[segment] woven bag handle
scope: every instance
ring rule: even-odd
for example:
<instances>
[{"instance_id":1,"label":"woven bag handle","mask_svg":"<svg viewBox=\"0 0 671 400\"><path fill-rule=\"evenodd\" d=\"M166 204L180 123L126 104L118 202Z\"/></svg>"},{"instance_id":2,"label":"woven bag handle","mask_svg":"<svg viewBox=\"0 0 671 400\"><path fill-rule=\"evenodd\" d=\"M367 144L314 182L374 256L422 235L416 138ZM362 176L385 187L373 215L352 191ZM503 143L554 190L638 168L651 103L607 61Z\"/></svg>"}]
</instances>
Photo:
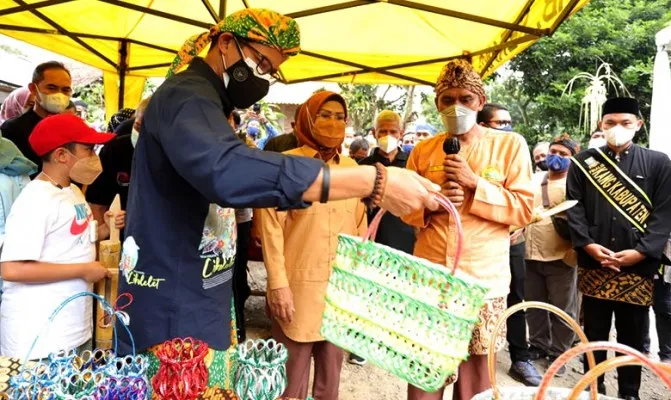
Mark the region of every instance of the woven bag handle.
<instances>
[{"instance_id":1,"label":"woven bag handle","mask_svg":"<svg viewBox=\"0 0 671 400\"><path fill-rule=\"evenodd\" d=\"M523 302L508 308L496 322L490 341L488 357L488 369L493 395L495 400L501 400L501 394L497 387L496 376L496 341L495 339L505 323L510 316L518 311L529 308L536 308L545 310L554 313L568 324L575 332L579 337L583 344L587 344L588 340L583 331L575 320L562 310L552 305L541 302ZM596 382L591 383L591 400L597 400L598 396ZM594 368L595 364L593 353L588 352L587 357L590 368ZM549 369L545 376L551 379L559 368L553 370ZM537 395L534 399L543 399L542 396Z\"/></svg>"},{"instance_id":2,"label":"woven bag handle","mask_svg":"<svg viewBox=\"0 0 671 400\"><path fill-rule=\"evenodd\" d=\"M434 193L434 197L440 206L446 209L451 216L455 223L457 236L457 246L453 263L451 270L452 274L456 273L457 266L461 256L463 241L463 234L461 220L458 211L451 201L447 197L440 193ZM365 241L372 240L370 241L375 241L376 234L383 215L387 212L384 208L380 210L373 219L370 224L367 232L363 239Z\"/></svg>"},{"instance_id":3,"label":"woven bag handle","mask_svg":"<svg viewBox=\"0 0 671 400\"><path fill-rule=\"evenodd\" d=\"M603 374L616 368L627 366L645 366L650 367L652 363L657 367L663 370L664 374L671 377L671 365L666 364L648 359L649 358L640 359L636 356L619 356L607 360L599 364L593 369L592 369L580 379L569 396L567 400L577 400L588 385L592 382L596 381ZM658 376L664 380L664 376Z\"/></svg>"},{"instance_id":4,"label":"woven bag handle","mask_svg":"<svg viewBox=\"0 0 671 400\"><path fill-rule=\"evenodd\" d=\"M635 357L644 363L659 376L666 385L671 389L671 375L667 375L663 369L653 363L646 363L647 359L642 353L634 349L618 343L602 341L600 342L582 343L575 347L567 351L560 356L551 364L543 378L538 390L536 399L543 399L553 377L558 370L569 361L575 357L584 353L591 355L594 350L610 350ZM597 379L593 378L589 381L594 386ZM590 372L597 367L590 363ZM595 376L598 377L600 373Z\"/></svg>"},{"instance_id":5,"label":"woven bag handle","mask_svg":"<svg viewBox=\"0 0 671 400\"><path fill-rule=\"evenodd\" d=\"M118 316L118 312L102 297L97 294L89 292L81 292L71 296L62 302L52 313L42 329L35 338L32 343L24 360L22 371L25 371L27 364L30 359L30 355L40 338L45 332L59 313L63 309L71 302L81 297L92 297L100 301L100 305L105 311L105 313L111 316ZM119 317L111 319L118 321L125 329L130 339L132 348L132 355L135 356L135 345L133 336L123 318L117 318ZM117 349L117 331L115 326L114 329L114 347L115 354Z\"/></svg>"}]
</instances>

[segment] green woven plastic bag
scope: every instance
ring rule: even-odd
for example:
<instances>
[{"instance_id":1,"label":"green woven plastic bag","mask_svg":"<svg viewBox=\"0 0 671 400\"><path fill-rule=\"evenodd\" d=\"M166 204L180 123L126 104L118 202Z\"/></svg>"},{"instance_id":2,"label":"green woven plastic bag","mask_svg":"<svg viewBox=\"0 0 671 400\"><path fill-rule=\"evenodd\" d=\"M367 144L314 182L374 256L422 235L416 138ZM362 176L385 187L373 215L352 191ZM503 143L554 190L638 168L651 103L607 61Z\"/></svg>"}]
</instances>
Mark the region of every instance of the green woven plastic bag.
<instances>
[{"instance_id":1,"label":"green woven plastic bag","mask_svg":"<svg viewBox=\"0 0 671 400\"><path fill-rule=\"evenodd\" d=\"M456 372L460 363L468 357L468 347L487 289L463 273L455 274L462 244L461 223L456 209L443 195L437 195L438 202L449 211L457 227L458 242L452 270L445 267L373 242L375 233L384 209L372 221L365 239L340 234L335 262L327 290L321 333L329 342L356 354L417 387L429 392L434 392L444 386L447 378Z\"/></svg>"}]
</instances>

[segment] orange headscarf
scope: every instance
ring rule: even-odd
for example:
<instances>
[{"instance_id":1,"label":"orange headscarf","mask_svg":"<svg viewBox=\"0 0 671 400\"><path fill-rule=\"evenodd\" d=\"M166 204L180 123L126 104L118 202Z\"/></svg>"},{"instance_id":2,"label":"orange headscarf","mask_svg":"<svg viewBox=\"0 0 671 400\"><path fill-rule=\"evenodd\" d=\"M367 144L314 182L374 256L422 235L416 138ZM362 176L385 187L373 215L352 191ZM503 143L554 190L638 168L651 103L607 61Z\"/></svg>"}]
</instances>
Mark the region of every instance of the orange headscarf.
<instances>
[{"instance_id":1,"label":"orange headscarf","mask_svg":"<svg viewBox=\"0 0 671 400\"><path fill-rule=\"evenodd\" d=\"M325 161L329 160L342 150L340 145L334 148L326 148L320 145L315 139L312 133L314 121L317 119L317 113L324 103L331 101L337 101L341 103L345 110L345 114L347 117L347 108L346 103L343 97L336 93L328 91L321 91L314 94L304 103L300 107L298 113L298 118L296 119L295 128L299 146L306 145L318 151L321 158Z\"/></svg>"}]
</instances>

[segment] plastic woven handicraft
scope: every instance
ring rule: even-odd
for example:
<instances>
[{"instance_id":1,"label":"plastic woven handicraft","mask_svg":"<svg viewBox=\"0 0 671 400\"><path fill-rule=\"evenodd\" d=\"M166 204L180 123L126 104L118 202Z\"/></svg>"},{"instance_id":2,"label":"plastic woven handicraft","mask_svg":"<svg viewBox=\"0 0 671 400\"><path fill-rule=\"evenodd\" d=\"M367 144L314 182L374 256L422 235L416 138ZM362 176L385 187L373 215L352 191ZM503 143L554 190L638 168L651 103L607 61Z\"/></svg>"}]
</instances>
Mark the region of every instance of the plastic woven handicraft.
<instances>
[{"instance_id":1,"label":"plastic woven handicraft","mask_svg":"<svg viewBox=\"0 0 671 400\"><path fill-rule=\"evenodd\" d=\"M442 387L449 376L455 373L460 363L468 357L468 347L487 289L468 276L453 273L457 265L450 269L367 240L341 234L339 240L335 262L327 290L321 333L327 340L370 361L387 371L426 391L433 392ZM460 223L454 206L443 196L441 204L452 213L460 236ZM373 220L367 239L377 227ZM458 262L458 251L454 263Z\"/></svg>"},{"instance_id":2,"label":"plastic woven handicraft","mask_svg":"<svg viewBox=\"0 0 671 400\"><path fill-rule=\"evenodd\" d=\"M267 340L250 340L238 346L239 367L236 376L236 392L241 400L274 400L280 397L286 388L286 362L288 358L288 351L284 345L271 339Z\"/></svg>"},{"instance_id":3,"label":"plastic woven handicraft","mask_svg":"<svg viewBox=\"0 0 671 400\"><path fill-rule=\"evenodd\" d=\"M112 350L97 349L93 351L85 351L78 355L72 350L49 354L48 359L35 362L27 362L44 329L34 340L19 373L10 379L10 385L4 398L17 400L145 400L148 387L146 377L147 361L144 356L138 355L120 357ZM45 330L64 307L71 302L81 297L90 296L99 300L107 315L114 316L110 321L117 320L126 330L131 341L132 352L135 353L133 340L128 327L127 315L109 304L97 294L82 292L69 297L53 312L45 326ZM133 298L129 295L121 295L126 297L129 304ZM114 341L116 349L116 330L114 330Z\"/></svg>"}]
</instances>

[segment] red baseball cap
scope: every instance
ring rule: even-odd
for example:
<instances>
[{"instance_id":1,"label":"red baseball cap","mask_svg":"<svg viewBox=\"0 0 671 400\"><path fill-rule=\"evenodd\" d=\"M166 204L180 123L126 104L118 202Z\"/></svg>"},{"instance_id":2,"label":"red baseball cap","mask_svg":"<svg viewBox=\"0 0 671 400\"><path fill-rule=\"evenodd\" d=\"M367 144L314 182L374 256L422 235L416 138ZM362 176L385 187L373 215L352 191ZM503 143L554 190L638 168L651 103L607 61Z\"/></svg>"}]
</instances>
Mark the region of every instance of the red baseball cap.
<instances>
[{"instance_id":1,"label":"red baseball cap","mask_svg":"<svg viewBox=\"0 0 671 400\"><path fill-rule=\"evenodd\" d=\"M38 123L32 132L29 137L29 142L32 148L38 156L42 156L52 151L69 143L96 144L105 144L117 135L109 133L101 133L90 127L78 116L70 114L57 114L59 115L48 116Z\"/></svg>"}]
</instances>

